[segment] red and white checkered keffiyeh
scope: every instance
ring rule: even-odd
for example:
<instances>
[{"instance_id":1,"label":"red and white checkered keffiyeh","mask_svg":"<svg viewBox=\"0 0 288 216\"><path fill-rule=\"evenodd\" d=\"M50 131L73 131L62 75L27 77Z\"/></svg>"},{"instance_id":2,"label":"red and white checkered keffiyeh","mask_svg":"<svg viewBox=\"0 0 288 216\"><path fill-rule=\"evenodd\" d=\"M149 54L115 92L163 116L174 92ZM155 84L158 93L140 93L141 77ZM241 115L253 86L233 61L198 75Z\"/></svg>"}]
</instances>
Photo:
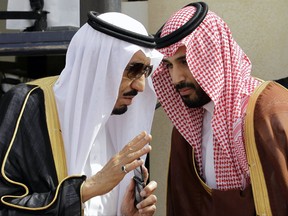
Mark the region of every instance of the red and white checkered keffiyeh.
<instances>
[{"instance_id":1,"label":"red and white checkered keffiyeh","mask_svg":"<svg viewBox=\"0 0 288 216\"><path fill-rule=\"evenodd\" d=\"M232 37L230 30L224 21L213 12L209 11L204 20L192 33L176 43L168 47L163 48L159 50L167 57L173 56L180 46L186 46L186 59L191 72L195 79L212 100L215 105L212 121L214 153L214 159L217 188L221 190L236 189L243 189L250 182L248 166L243 142L243 118L245 113L247 102L251 93L259 83L259 81L250 76L251 70L251 62L243 51ZM174 125L194 149L196 161L201 176L202 175L201 134L204 108L187 108L173 86L168 70L161 64L153 76L153 82L159 101ZM183 25L195 14L195 9L192 5L181 9L172 16L167 22L162 30L161 37L171 33Z\"/></svg>"}]
</instances>

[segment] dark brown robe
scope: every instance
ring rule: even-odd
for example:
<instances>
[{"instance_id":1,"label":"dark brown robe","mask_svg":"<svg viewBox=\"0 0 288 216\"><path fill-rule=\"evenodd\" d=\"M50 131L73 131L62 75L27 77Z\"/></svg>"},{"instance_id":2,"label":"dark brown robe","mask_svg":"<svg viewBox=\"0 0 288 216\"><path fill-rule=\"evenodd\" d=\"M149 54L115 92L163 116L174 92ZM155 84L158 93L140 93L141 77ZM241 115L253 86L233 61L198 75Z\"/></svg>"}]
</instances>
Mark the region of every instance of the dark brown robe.
<instances>
[{"instance_id":1,"label":"dark brown robe","mask_svg":"<svg viewBox=\"0 0 288 216\"><path fill-rule=\"evenodd\" d=\"M195 215L200 216L231 216L252 216L256 214L251 184L244 191L240 190L231 190L223 191L212 189L211 194L206 191L201 183L193 165L192 148L174 126L172 134L170 160L168 178L167 207L167 216L191 216ZM287 164L288 154L287 150L288 144L288 90L272 81L262 92L258 98L254 110L254 117L255 139L258 151L262 165L268 191L271 210L273 215L282 216L288 215L288 177Z\"/></svg>"},{"instance_id":2,"label":"dark brown robe","mask_svg":"<svg viewBox=\"0 0 288 216\"><path fill-rule=\"evenodd\" d=\"M279 216L288 216L288 170L287 166L288 160L288 90L285 88L273 82L270 82L257 99L254 110L254 125L255 141L262 166L268 193L272 214Z\"/></svg>"}]
</instances>

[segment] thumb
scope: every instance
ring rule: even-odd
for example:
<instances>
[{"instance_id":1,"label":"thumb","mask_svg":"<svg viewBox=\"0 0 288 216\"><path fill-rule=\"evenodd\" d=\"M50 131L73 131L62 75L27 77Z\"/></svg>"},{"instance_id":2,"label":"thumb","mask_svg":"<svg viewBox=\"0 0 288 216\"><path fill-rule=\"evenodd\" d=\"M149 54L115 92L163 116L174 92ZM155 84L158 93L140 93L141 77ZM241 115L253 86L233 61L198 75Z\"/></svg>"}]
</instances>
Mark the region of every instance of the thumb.
<instances>
[{"instance_id":1,"label":"thumb","mask_svg":"<svg viewBox=\"0 0 288 216\"><path fill-rule=\"evenodd\" d=\"M127 192L132 193L134 193L135 182L133 178L131 178L130 182L127 188Z\"/></svg>"}]
</instances>

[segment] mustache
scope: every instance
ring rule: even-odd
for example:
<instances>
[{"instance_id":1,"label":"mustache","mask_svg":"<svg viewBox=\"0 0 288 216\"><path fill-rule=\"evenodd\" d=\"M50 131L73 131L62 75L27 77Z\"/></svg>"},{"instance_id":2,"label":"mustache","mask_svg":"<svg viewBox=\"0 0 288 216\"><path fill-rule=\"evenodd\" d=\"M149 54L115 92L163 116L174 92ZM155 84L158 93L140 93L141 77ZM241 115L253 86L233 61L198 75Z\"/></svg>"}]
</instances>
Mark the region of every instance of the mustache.
<instances>
[{"instance_id":1,"label":"mustache","mask_svg":"<svg viewBox=\"0 0 288 216\"><path fill-rule=\"evenodd\" d=\"M196 89L194 84L192 83L185 82L181 82L177 84L176 83L175 87L177 91L178 91L183 88L190 87L188 88Z\"/></svg>"},{"instance_id":2,"label":"mustache","mask_svg":"<svg viewBox=\"0 0 288 216\"><path fill-rule=\"evenodd\" d=\"M134 89L132 89L132 90L123 94L123 96L136 96L138 93L138 91Z\"/></svg>"}]
</instances>

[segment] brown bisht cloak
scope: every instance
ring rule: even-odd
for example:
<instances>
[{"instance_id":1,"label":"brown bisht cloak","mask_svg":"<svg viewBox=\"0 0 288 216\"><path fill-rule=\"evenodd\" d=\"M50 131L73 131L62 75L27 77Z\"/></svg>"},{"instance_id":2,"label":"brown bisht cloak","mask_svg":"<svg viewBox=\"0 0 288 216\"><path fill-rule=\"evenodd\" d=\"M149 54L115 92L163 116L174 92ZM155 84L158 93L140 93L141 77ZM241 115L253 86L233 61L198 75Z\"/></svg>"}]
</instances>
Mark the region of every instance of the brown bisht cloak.
<instances>
[{"instance_id":1,"label":"brown bisht cloak","mask_svg":"<svg viewBox=\"0 0 288 216\"><path fill-rule=\"evenodd\" d=\"M264 186L262 181L257 180L252 176L259 175L250 167L255 165L249 161L252 185L247 186L245 190L232 190L222 191L209 188L204 182L198 174L196 166L193 157L193 151L190 144L185 140L175 127L173 128L171 146L170 160L168 178L167 207L167 215L170 216L208 216L244 216L252 216L265 213L267 215L288 216L288 172L287 168L288 158L288 90L274 82L266 82L259 86L251 96L247 110L247 114L245 124L245 147L249 159L248 146L252 145L257 146L257 154L261 165L257 172L261 172L264 177ZM268 196L266 201L259 199L259 188L267 191ZM259 205L263 205L263 202L266 205L264 211L260 211ZM252 127L253 130L249 132Z\"/></svg>"}]
</instances>

